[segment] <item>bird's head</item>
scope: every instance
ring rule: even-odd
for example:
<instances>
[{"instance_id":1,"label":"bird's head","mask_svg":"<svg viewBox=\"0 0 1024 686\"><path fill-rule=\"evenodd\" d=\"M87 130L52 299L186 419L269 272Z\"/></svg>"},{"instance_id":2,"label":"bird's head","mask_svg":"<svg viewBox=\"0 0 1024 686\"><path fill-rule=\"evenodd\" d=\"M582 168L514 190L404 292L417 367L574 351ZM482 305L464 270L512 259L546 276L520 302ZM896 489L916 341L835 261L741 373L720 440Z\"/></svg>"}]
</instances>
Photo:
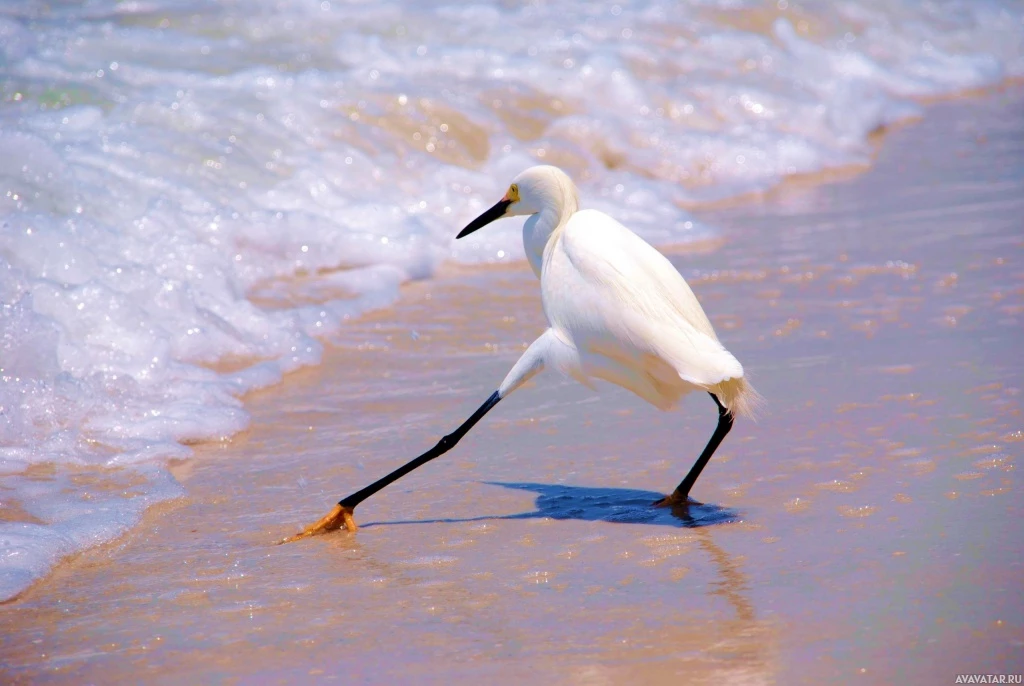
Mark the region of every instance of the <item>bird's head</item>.
<instances>
[{"instance_id":1,"label":"bird's head","mask_svg":"<svg viewBox=\"0 0 1024 686\"><path fill-rule=\"evenodd\" d=\"M578 206L577 192L573 183L563 171L556 167L548 165L530 167L515 177L505 194L497 203L467 225L456 237L461 238L500 218L507 216L523 216L536 214L548 208L563 211L567 205L567 198L571 198L572 202L571 212Z\"/></svg>"}]
</instances>

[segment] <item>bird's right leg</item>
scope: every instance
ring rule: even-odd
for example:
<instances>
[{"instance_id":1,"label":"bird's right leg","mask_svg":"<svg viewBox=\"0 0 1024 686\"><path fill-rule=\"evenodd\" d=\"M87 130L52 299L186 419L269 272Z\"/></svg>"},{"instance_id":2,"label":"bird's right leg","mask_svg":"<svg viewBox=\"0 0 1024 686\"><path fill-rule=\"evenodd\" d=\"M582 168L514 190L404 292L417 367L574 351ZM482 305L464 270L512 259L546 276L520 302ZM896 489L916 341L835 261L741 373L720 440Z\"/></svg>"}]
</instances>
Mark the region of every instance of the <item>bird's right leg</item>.
<instances>
[{"instance_id":1,"label":"bird's right leg","mask_svg":"<svg viewBox=\"0 0 1024 686\"><path fill-rule=\"evenodd\" d=\"M689 472L672 494L654 503L655 506L668 507L687 504L690 491L708 462L722 441L729 432L733 424L733 415L719 400L713 393L708 393L718 406L719 417L717 426L712 436L701 454Z\"/></svg>"}]
</instances>

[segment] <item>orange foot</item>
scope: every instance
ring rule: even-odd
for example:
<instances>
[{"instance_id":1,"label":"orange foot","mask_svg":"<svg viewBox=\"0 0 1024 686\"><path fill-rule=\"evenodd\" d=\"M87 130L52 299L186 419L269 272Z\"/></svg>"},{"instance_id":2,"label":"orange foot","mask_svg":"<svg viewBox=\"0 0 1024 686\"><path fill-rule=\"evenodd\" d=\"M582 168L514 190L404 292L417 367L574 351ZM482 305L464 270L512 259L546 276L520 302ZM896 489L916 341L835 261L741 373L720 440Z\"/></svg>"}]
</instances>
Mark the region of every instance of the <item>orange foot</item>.
<instances>
[{"instance_id":1,"label":"orange foot","mask_svg":"<svg viewBox=\"0 0 1024 686\"><path fill-rule=\"evenodd\" d=\"M315 523L307 527L301 532L278 542L281 544L296 541L304 538L329 532L343 527L349 531L356 531L357 527L353 517L353 508L344 507L338 504L328 514Z\"/></svg>"}]
</instances>

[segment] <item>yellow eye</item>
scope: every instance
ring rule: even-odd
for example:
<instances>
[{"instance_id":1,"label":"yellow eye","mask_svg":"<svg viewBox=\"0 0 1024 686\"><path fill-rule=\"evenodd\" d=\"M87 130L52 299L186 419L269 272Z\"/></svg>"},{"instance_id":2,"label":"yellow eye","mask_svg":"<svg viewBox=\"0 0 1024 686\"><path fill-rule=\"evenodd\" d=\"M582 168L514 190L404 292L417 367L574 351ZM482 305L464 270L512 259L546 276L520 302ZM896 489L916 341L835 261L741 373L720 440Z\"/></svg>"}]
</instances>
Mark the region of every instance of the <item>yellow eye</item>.
<instances>
[{"instance_id":1,"label":"yellow eye","mask_svg":"<svg viewBox=\"0 0 1024 686\"><path fill-rule=\"evenodd\" d=\"M518 186L512 183L507 194L507 198L512 202L518 202L520 199Z\"/></svg>"}]
</instances>

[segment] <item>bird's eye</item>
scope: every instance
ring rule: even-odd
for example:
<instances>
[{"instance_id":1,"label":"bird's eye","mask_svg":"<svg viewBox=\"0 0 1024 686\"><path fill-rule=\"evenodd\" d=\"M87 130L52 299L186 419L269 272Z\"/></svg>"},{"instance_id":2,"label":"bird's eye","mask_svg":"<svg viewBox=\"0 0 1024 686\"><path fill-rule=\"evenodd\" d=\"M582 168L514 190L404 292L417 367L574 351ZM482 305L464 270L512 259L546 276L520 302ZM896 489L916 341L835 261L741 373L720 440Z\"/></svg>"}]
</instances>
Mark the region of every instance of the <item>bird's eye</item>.
<instances>
[{"instance_id":1,"label":"bird's eye","mask_svg":"<svg viewBox=\"0 0 1024 686\"><path fill-rule=\"evenodd\" d=\"M509 189L508 195L509 199L513 202L518 202L520 198L519 193L518 184L512 184Z\"/></svg>"}]
</instances>

